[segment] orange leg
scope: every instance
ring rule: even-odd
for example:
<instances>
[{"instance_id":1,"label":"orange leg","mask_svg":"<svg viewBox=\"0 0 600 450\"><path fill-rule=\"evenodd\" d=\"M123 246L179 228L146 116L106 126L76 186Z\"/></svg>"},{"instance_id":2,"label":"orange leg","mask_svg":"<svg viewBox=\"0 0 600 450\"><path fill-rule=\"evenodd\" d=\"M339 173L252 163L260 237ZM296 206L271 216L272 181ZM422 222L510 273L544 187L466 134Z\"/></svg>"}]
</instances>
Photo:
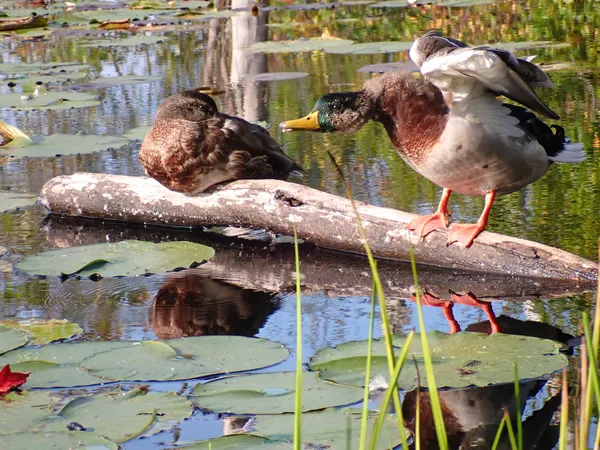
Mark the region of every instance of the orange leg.
<instances>
[{"instance_id":1,"label":"orange leg","mask_svg":"<svg viewBox=\"0 0 600 450\"><path fill-rule=\"evenodd\" d=\"M452 191L448 189L444 188L440 202L435 213L431 215L420 216L415 218L408 224L406 228L411 231L416 231L419 237L424 237L433 231L439 228L447 228L449 224L447 216L451 214L448 210L448 203L450 195Z\"/></svg>"},{"instance_id":2,"label":"orange leg","mask_svg":"<svg viewBox=\"0 0 600 450\"><path fill-rule=\"evenodd\" d=\"M453 312L453 302L441 300L440 298L432 294L426 293L421 294L421 301L422 305L430 306L435 307L439 307L443 308L443 313L449 324L450 330L449 334L453 334L461 331L460 326L454 317ZM415 295L410 295L410 300L416 303L417 300Z\"/></svg>"},{"instance_id":3,"label":"orange leg","mask_svg":"<svg viewBox=\"0 0 600 450\"><path fill-rule=\"evenodd\" d=\"M485 204L484 209L479 219L476 224L454 224L450 227L449 234L448 245L457 242L464 245L467 249L471 246L474 240L487 226L490 213L496 195L495 190L485 195Z\"/></svg>"},{"instance_id":4,"label":"orange leg","mask_svg":"<svg viewBox=\"0 0 600 450\"><path fill-rule=\"evenodd\" d=\"M498 323L494 312L491 303L478 300L475 295L470 292L464 295L460 295L450 291L452 301L459 304L463 304L463 305L480 307L486 314L490 322L491 330L492 333L496 333L500 332L500 327Z\"/></svg>"}]
</instances>

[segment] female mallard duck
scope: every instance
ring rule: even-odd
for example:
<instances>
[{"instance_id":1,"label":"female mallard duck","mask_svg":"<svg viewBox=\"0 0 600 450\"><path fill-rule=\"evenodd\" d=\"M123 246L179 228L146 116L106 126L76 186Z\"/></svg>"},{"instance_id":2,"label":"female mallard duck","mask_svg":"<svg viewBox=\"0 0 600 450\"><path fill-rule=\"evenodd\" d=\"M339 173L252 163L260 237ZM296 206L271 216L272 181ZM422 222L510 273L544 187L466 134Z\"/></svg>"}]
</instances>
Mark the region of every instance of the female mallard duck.
<instances>
[{"instance_id":1,"label":"female mallard duck","mask_svg":"<svg viewBox=\"0 0 600 450\"><path fill-rule=\"evenodd\" d=\"M367 81L360 92L333 93L322 96L306 117L281 123L283 131L306 130L329 132L354 132L371 120L382 123L399 154L409 166L431 181L443 187L442 198L435 214L415 218L407 227L422 237L439 228L448 228L448 200L452 191L467 195L485 197L485 206L477 224L453 224L450 229L448 243L458 242L469 248L480 232L485 229L495 197L517 191L543 176L553 162L577 163L584 159L583 144L569 142L560 126L554 126L555 132L526 108L504 103L495 97L500 93L522 102L535 110L557 117L532 91L530 87L540 84L548 85L549 81L539 68L506 52L481 48L470 49L458 41L445 39L438 34L428 34L415 42L410 54L432 80L417 78L407 72L390 72ZM452 57L453 49L459 55L455 61Z\"/></svg>"},{"instance_id":2,"label":"female mallard duck","mask_svg":"<svg viewBox=\"0 0 600 450\"><path fill-rule=\"evenodd\" d=\"M139 159L147 175L155 179L170 190L186 193L199 193L218 183L238 179L261 178L287 178L291 172L302 172L301 168L294 163L282 150L280 146L263 127L248 122L242 119L218 112L217 106L211 97L197 91L189 90L168 97L159 107L152 127L142 142Z\"/></svg>"}]
</instances>

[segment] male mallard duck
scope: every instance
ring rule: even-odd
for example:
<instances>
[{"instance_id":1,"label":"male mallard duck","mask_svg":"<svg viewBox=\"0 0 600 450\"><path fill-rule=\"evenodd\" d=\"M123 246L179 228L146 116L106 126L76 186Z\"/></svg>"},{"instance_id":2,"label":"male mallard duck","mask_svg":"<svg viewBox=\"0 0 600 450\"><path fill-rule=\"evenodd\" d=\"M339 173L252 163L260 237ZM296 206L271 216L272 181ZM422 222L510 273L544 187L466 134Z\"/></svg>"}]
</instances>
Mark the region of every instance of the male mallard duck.
<instances>
[{"instance_id":1,"label":"male mallard duck","mask_svg":"<svg viewBox=\"0 0 600 450\"><path fill-rule=\"evenodd\" d=\"M261 178L287 178L290 172L303 172L282 150L280 146L263 127L248 122L242 119L219 112L214 101L210 96L193 90L188 90L168 97L159 107L152 127L142 142L139 159L147 175L155 179L169 189L185 193L199 193L220 182L238 179Z\"/></svg>"},{"instance_id":2,"label":"male mallard duck","mask_svg":"<svg viewBox=\"0 0 600 450\"><path fill-rule=\"evenodd\" d=\"M467 195L485 197L485 206L477 224L453 224L450 229L448 243L458 242L469 248L480 232L484 230L496 195L508 194L519 190L543 176L553 162L577 163L584 159L583 144L569 142L562 128L554 125L556 133L527 109L503 102L495 97L502 94L523 102L530 107L552 117L557 117L530 89L538 83L548 85L549 81L539 68L506 52L482 48L469 48L459 41L442 38L436 34L428 34L414 43L410 55L431 80L416 78L408 72L390 72L365 82L362 91L326 94L317 101L311 113L303 118L280 123L284 131L307 130L327 132L354 132L371 120L382 123L399 154L409 166L431 181L443 187L442 198L435 214L415 218L407 227L423 237L436 229L448 227L448 200L452 191ZM453 52L458 55L455 61L452 56Z\"/></svg>"}]
</instances>

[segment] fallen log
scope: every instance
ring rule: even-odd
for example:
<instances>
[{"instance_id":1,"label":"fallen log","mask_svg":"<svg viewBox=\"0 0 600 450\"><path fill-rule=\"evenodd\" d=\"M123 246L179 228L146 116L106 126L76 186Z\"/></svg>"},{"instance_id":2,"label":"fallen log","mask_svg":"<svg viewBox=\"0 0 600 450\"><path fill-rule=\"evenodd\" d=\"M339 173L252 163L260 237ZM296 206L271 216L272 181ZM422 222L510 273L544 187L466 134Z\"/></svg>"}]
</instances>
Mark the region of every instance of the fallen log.
<instances>
[{"instance_id":1,"label":"fallen log","mask_svg":"<svg viewBox=\"0 0 600 450\"><path fill-rule=\"evenodd\" d=\"M14 18L0 19L0 31L13 31L32 28L43 27L47 25L48 21L47 17L39 15L33 13L29 16Z\"/></svg>"},{"instance_id":2,"label":"fallen log","mask_svg":"<svg viewBox=\"0 0 600 450\"><path fill-rule=\"evenodd\" d=\"M41 202L51 213L82 217L87 217L177 227L194 227L212 225L227 225L269 230L291 236L295 222L300 238L316 245L354 253L364 253L355 216L349 200L301 185L274 180L240 180L216 188L210 192L190 196L170 191L151 178L87 173L76 174L52 178L44 186L41 193ZM544 278L597 280L597 264L565 251L534 242L484 231L469 250L456 245L446 246L447 231L438 229L422 241L404 229L414 215L405 212L356 202L370 247L376 257L403 260L409 259L409 245L413 247L416 260L422 264L465 270Z\"/></svg>"}]
</instances>

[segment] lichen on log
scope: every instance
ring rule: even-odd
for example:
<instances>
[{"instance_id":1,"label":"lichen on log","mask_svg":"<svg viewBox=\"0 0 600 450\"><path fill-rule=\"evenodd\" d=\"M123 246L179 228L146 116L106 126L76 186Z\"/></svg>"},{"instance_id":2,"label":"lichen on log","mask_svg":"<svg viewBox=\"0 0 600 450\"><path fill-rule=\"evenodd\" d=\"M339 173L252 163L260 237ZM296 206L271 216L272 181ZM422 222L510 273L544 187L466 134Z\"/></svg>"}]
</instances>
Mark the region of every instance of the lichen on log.
<instances>
[{"instance_id":1,"label":"lichen on log","mask_svg":"<svg viewBox=\"0 0 600 450\"><path fill-rule=\"evenodd\" d=\"M216 188L210 192L190 196L170 191L151 178L89 173L77 173L51 179L44 185L41 195L42 204L52 213L80 217L86 217L179 227L194 227L212 225L228 225L267 230L288 235L293 233L293 222L297 227L299 237L308 242L321 246L354 253L365 253L357 227L356 218L349 200L297 184L275 180L239 180ZM356 202L370 247L376 257L408 260L411 244L418 263L457 269L545 278L596 280L598 267L595 263L565 251L534 242L489 232L480 234L471 248L467 249L454 245L446 246L447 230L437 230L422 240L404 228L415 215L397 210Z\"/></svg>"}]
</instances>

